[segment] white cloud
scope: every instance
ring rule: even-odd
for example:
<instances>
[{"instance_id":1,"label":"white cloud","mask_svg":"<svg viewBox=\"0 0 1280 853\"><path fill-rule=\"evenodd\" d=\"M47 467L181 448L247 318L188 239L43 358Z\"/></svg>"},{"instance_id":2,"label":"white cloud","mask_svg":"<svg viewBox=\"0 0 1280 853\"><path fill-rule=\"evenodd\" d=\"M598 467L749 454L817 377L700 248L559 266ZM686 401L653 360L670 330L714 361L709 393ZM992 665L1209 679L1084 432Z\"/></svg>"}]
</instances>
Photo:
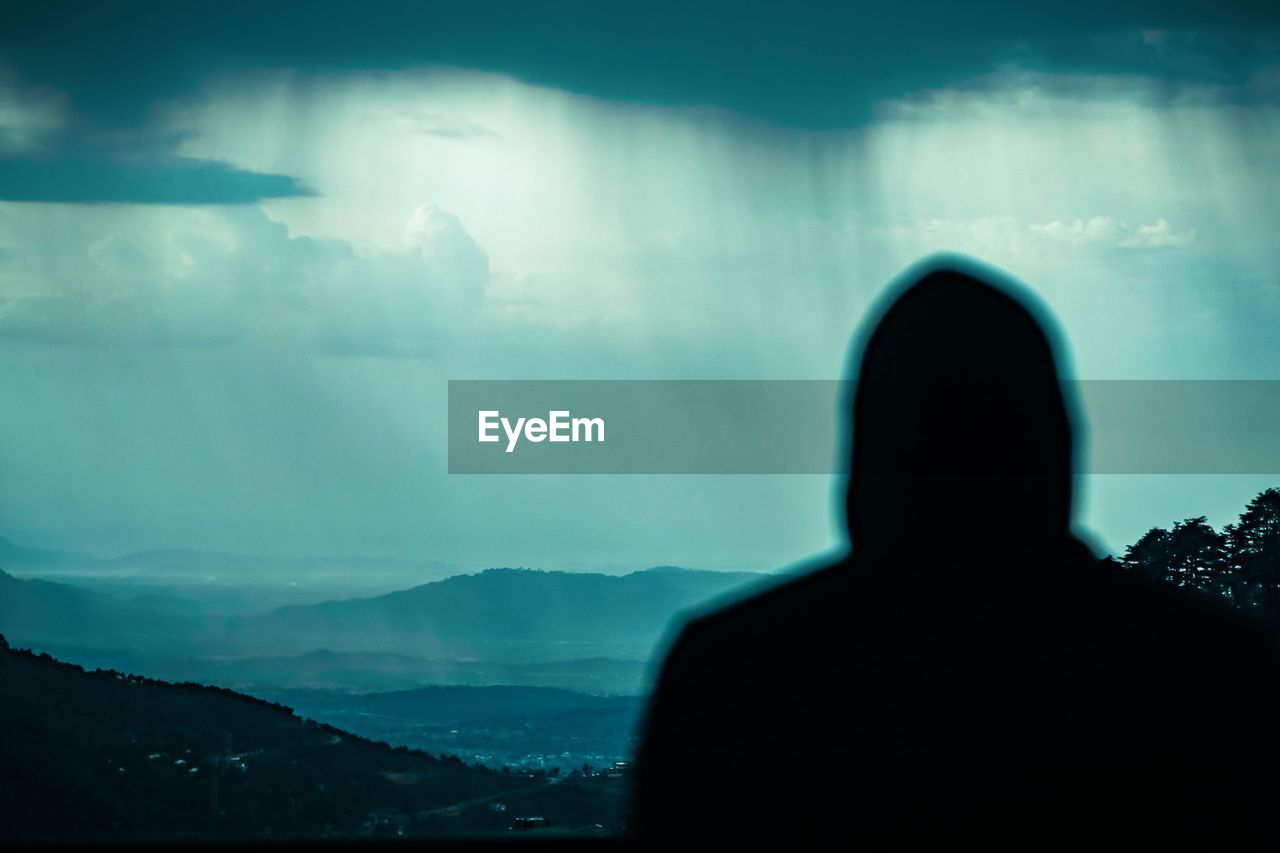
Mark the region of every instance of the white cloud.
<instances>
[{"instance_id":1,"label":"white cloud","mask_svg":"<svg viewBox=\"0 0 1280 853\"><path fill-rule=\"evenodd\" d=\"M914 220L871 229L871 237L921 254L950 251L966 253L992 259L1048 260L1087 256L1097 257L1109 252L1132 249L1173 249L1187 246L1195 237L1195 228L1174 229L1164 217L1149 224L1132 225L1114 216L1093 215L1073 219L1031 223L1015 216L992 216Z\"/></svg>"},{"instance_id":2,"label":"white cloud","mask_svg":"<svg viewBox=\"0 0 1280 853\"><path fill-rule=\"evenodd\" d=\"M1057 220L1046 223L1033 223L1028 226L1033 234L1051 240L1073 245L1089 245L1105 247L1136 248L1175 248L1188 245L1194 238L1196 229L1190 228L1180 231L1173 230L1168 221L1162 217L1149 224L1140 224L1135 227L1110 216L1093 216L1086 219L1078 218L1068 223Z\"/></svg>"},{"instance_id":3,"label":"white cloud","mask_svg":"<svg viewBox=\"0 0 1280 853\"><path fill-rule=\"evenodd\" d=\"M66 121L66 98L59 93L25 86L13 75L0 68L0 154L10 154L26 152L36 147L51 134L61 129Z\"/></svg>"},{"instance_id":4,"label":"white cloud","mask_svg":"<svg viewBox=\"0 0 1280 853\"><path fill-rule=\"evenodd\" d=\"M1195 238L1195 228L1189 228L1181 232L1174 232L1165 218L1160 218L1150 225L1140 225L1121 241L1120 245L1131 248L1145 248L1178 247L1188 245Z\"/></svg>"},{"instance_id":5,"label":"white cloud","mask_svg":"<svg viewBox=\"0 0 1280 853\"><path fill-rule=\"evenodd\" d=\"M402 112L391 112L393 125L399 129L434 137L457 140L495 138L499 135L492 129L463 115L453 115L425 109L407 109Z\"/></svg>"},{"instance_id":6,"label":"white cloud","mask_svg":"<svg viewBox=\"0 0 1280 853\"><path fill-rule=\"evenodd\" d=\"M261 257L306 268L306 273L271 276L308 285L250 289L260 307L223 312L259 318L252 330L233 326L222 337L266 339L275 323L287 339L330 350L424 352L443 345L448 334L425 331L431 317L447 330L473 322L492 340L519 342L508 371L527 371L530 335L551 335L566 364L591 363L620 344L704 371L822 375L841 359L851 328L886 281L925 253L956 250L1003 266L1089 325L1122 315L1150 294L1134 283L1150 279L1173 285L1225 258L1245 271L1272 267L1274 241L1260 224L1273 220L1280 110L1259 107L1242 123L1234 104L1165 99L1140 78L1032 75L1008 69L983 81L910 99L901 110L858 130L806 133L685 110L604 102L485 74L419 69L381 75L276 73L210 80L201 94L158 114L162 129L181 136L184 156L222 160L242 169L294 175L317 191L313 197L266 201L261 208L288 233L265 237ZM220 263L173 238L156 248L121 230L151 261L189 255L201 270ZM1100 333L1102 371L1132 364L1131 336ZM49 241L41 257L58 257L69 243ZM74 244L86 247L114 232L107 228ZM30 254L24 240L11 240L10 256ZM424 198L438 204L415 213Z\"/></svg>"},{"instance_id":7,"label":"white cloud","mask_svg":"<svg viewBox=\"0 0 1280 853\"><path fill-rule=\"evenodd\" d=\"M0 244L9 247L0 258L0 335L69 344L108 343L207 346L243 342L346 354L428 355L445 340L464 332L481 311L489 274L487 256L453 214L425 204L407 222L403 248L358 254L344 241L293 236L257 208L150 210L105 214L98 208L26 207L0 219Z\"/></svg>"},{"instance_id":8,"label":"white cloud","mask_svg":"<svg viewBox=\"0 0 1280 853\"><path fill-rule=\"evenodd\" d=\"M1032 223L1028 227L1032 233L1053 240L1077 244L1102 243L1115 243L1120 225L1114 218L1105 216L1092 216L1086 220L1078 218L1068 224L1058 220L1046 223Z\"/></svg>"},{"instance_id":9,"label":"white cloud","mask_svg":"<svg viewBox=\"0 0 1280 853\"><path fill-rule=\"evenodd\" d=\"M1070 118L1074 120L1123 116L1137 106L1155 104L1168 98L1168 88L1155 79L1133 75L1056 74L1006 66L992 73L973 78L953 87L918 90L900 98L883 100L878 106L882 119L888 121L950 122L1029 120Z\"/></svg>"},{"instance_id":10,"label":"white cloud","mask_svg":"<svg viewBox=\"0 0 1280 853\"><path fill-rule=\"evenodd\" d=\"M901 97L882 100L877 106L881 120L933 123L983 120L1008 121L1046 121L1131 120L1137 110L1190 109L1221 109L1241 100L1256 102L1269 100L1275 106L1274 68L1260 68L1246 81L1234 85L1184 81L1173 82L1151 75L1108 73L1053 73L1008 65L946 88L917 90ZM1170 35L1162 30L1142 34L1142 40L1149 45L1159 45Z\"/></svg>"}]
</instances>

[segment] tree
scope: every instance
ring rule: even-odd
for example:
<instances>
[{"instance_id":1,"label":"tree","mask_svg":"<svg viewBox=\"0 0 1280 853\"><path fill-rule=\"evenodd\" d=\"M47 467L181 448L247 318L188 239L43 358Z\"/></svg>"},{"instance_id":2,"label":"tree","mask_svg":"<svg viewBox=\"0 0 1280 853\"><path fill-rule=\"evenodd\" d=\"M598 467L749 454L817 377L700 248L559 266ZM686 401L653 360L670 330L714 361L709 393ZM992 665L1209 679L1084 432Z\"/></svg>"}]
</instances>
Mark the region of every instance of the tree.
<instances>
[{"instance_id":1,"label":"tree","mask_svg":"<svg viewBox=\"0 0 1280 853\"><path fill-rule=\"evenodd\" d=\"M1170 531L1159 527L1154 527L1147 531L1138 541L1127 548L1122 562L1131 569L1158 580L1169 580L1172 547Z\"/></svg>"},{"instance_id":2,"label":"tree","mask_svg":"<svg viewBox=\"0 0 1280 853\"><path fill-rule=\"evenodd\" d=\"M1192 587L1207 592L1229 594L1230 587L1231 563L1228 559L1227 538L1207 523L1206 517L1200 516L1176 523L1168 536L1168 566L1171 578L1176 585Z\"/></svg>"},{"instance_id":3,"label":"tree","mask_svg":"<svg viewBox=\"0 0 1280 853\"><path fill-rule=\"evenodd\" d=\"M1254 593L1257 603L1274 610L1280 602L1280 488L1271 488L1257 495L1246 508L1230 532L1229 547L1232 560L1238 567L1242 580Z\"/></svg>"},{"instance_id":4,"label":"tree","mask_svg":"<svg viewBox=\"0 0 1280 853\"><path fill-rule=\"evenodd\" d=\"M1153 578L1225 597L1236 607L1259 607L1280 628L1280 488L1271 488L1260 493L1250 502L1236 524L1228 524L1218 533L1203 517L1189 518L1175 524L1172 529L1152 528L1127 549L1120 564Z\"/></svg>"}]
</instances>

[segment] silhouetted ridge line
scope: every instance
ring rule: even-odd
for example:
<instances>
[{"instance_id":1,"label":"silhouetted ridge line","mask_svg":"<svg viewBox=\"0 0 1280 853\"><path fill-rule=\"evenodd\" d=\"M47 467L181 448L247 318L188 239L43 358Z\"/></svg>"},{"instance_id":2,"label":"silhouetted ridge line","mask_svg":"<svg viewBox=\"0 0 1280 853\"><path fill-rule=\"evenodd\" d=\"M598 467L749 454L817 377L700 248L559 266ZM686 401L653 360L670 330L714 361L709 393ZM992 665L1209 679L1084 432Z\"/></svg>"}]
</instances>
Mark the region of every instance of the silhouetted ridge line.
<instances>
[{"instance_id":1,"label":"silhouetted ridge line","mask_svg":"<svg viewBox=\"0 0 1280 853\"><path fill-rule=\"evenodd\" d=\"M438 835L453 832L505 832L513 816L487 807L497 801L509 806L514 815L539 814L565 829L604 827L619 831L622 819L604 781L579 775L563 779L544 771L514 773L467 765L460 759L370 740L334 726L298 717L290 707L217 687L144 678L110 670L89 671L42 654L13 649L0 637L0 776L0 835L5 840L75 840L352 838Z\"/></svg>"}]
</instances>

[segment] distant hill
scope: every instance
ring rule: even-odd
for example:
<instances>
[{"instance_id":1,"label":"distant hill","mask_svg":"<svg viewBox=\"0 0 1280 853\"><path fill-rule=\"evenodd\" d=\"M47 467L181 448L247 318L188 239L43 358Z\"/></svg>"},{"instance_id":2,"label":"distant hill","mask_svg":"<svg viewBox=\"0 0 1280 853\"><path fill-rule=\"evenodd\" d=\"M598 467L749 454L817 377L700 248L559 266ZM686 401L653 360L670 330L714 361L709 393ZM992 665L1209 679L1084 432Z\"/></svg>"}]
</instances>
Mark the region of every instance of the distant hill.
<instances>
[{"instance_id":1,"label":"distant hill","mask_svg":"<svg viewBox=\"0 0 1280 853\"><path fill-rule=\"evenodd\" d=\"M248 586L289 588L294 595L306 595L308 589L348 589L350 594L367 594L401 588L408 583L443 579L459 572L457 565L436 561L416 561L355 555L335 557L292 557L200 551L192 549L151 549L108 558L71 552L24 547L0 536L0 569L16 576L98 586L184 589L191 592Z\"/></svg>"},{"instance_id":2,"label":"distant hill","mask_svg":"<svg viewBox=\"0 0 1280 853\"><path fill-rule=\"evenodd\" d=\"M516 662L558 660L588 657L647 660L676 617L689 608L703 606L759 585L771 576L742 572L713 572L665 567L621 576L505 568L464 575L381 596L283 608L266 615L237 621L230 626L225 645L296 655L319 648L347 651L378 651L429 657Z\"/></svg>"},{"instance_id":3,"label":"distant hill","mask_svg":"<svg viewBox=\"0 0 1280 853\"><path fill-rule=\"evenodd\" d=\"M279 608L259 615L219 615L179 598L157 594L122 596L44 580L16 578L0 570L0 629L15 642L89 665L123 667L149 675L243 687L286 686L384 690L430 683L488 685L513 683L565 687L588 692L618 693L643 691L644 667L684 611L705 607L770 582L775 576L742 572L716 572L664 567L622 575L496 568L473 575L459 575L393 593Z\"/></svg>"},{"instance_id":4,"label":"distant hill","mask_svg":"<svg viewBox=\"0 0 1280 853\"><path fill-rule=\"evenodd\" d=\"M92 838L114 840L175 837L273 838L435 834L472 831L500 831L523 810L551 817L554 825L567 829L596 826L619 828L621 798L598 781L582 779L554 783L546 777L502 773L403 748L397 749L296 717L290 709L217 688L152 681L109 671L92 672L12 648L0 638L0 783L0 840ZM496 801L509 807L501 812L487 807Z\"/></svg>"},{"instance_id":5,"label":"distant hill","mask_svg":"<svg viewBox=\"0 0 1280 853\"><path fill-rule=\"evenodd\" d=\"M0 536L0 568L11 566L45 567L84 558L80 555L69 552L46 549L31 548L18 545L4 537Z\"/></svg>"},{"instance_id":6,"label":"distant hill","mask_svg":"<svg viewBox=\"0 0 1280 853\"><path fill-rule=\"evenodd\" d=\"M196 650L186 639L196 633L196 626L182 615L136 606L112 597L70 585L40 580L22 580L0 571L0 630L17 645L47 645L70 644L101 648L164 649L170 653Z\"/></svg>"}]
</instances>

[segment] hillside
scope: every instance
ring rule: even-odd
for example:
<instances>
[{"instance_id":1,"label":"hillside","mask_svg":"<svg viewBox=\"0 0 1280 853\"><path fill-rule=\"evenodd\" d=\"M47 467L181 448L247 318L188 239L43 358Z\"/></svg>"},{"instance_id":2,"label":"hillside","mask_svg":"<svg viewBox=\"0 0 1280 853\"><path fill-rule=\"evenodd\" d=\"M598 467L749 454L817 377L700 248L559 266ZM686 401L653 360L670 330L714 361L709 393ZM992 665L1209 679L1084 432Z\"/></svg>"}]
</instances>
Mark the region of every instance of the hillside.
<instances>
[{"instance_id":1,"label":"hillside","mask_svg":"<svg viewBox=\"0 0 1280 853\"><path fill-rule=\"evenodd\" d=\"M10 648L0 639L0 772L0 836L8 840L24 838L289 837L338 837L389 834L423 835L475 831L500 832L527 807L564 829L621 826L621 792L596 779L555 780L536 775L507 774L372 741L295 716L290 709L217 688L152 681L109 671L87 672L75 666ZM508 807L500 812L487 807L497 801Z\"/></svg>"},{"instance_id":2,"label":"hillside","mask_svg":"<svg viewBox=\"0 0 1280 853\"><path fill-rule=\"evenodd\" d=\"M94 665L129 666L132 670L189 680L209 677L211 669L227 668L225 683L240 683L235 660L246 660L244 683L261 683L254 671L275 668L270 659L290 659L324 650L340 654L381 653L401 658L340 662L334 671L374 663L371 674L386 668L390 677L378 684L384 689L415 670L415 675L399 683L406 686L434 681L440 662L455 662L468 669L476 664L541 665L579 660L647 661L680 614L766 582L772 576L743 572L711 572L667 567L617 575L523 569L492 569L472 575L458 575L392 593L281 607L258 615L221 613L173 596L154 594L125 597L72 584L0 574L0 630L14 642ZM554 673L541 673L536 683L610 691L619 680L607 675L598 688L588 685L595 675L558 681ZM468 675L459 683L511 683L503 676L495 673ZM153 664L203 660L189 674ZM295 661L325 669L332 661ZM305 683L305 672L299 671L288 683ZM624 682L635 686L637 673L630 672Z\"/></svg>"},{"instance_id":3,"label":"hillside","mask_svg":"<svg viewBox=\"0 0 1280 853\"><path fill-rule=\"evenodd\" d=\"M79 555L63 551L27 547L19 545L0 535L0 565L7 566L16 566L47 567L53 565L75 561L83 558Z\"/></svg>"},{"instance_id":4,"label":"hillside","mask_svg":"<svg viewBox=\"0 0 1280 853\"><path fill-rule=\"evenodd\" d=\"M16 645L78 645L100 648L161 649L173 653L197 648L186 639L198 633L198 624L182 615L140 606L72 585L36 579L18 579L0 570L0 631Z\"/></svg>"},{"instance_id":5,"label":"hillside","mask_svg":"<svg viewBox=\"0 0 1280 853\"><path fill-rule=\"evenodd\" d=\"M651 657L654 647L681 612L762 583L767 576L743 572L715 572L670 568L651 569L622 576L503 568L455 577L380 596L282 608L267 615L235 622L224 639L225 647L241 646L278 654L299 654L319 648L347 651L376 651L455 659L477 658L513 662L560 660L588 657L643 660Z\"/></svg>"}]
</instances>

